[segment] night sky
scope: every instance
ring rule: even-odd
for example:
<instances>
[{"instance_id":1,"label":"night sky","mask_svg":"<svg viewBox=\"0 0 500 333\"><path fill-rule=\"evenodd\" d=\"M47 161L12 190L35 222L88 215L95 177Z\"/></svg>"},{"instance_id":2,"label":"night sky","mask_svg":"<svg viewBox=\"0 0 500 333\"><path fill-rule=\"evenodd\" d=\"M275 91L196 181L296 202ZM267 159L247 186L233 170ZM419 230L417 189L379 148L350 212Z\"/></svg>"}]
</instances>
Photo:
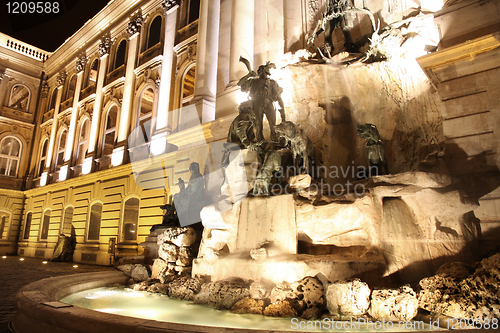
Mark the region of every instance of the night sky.
<instances>
[{"instance_id":1,"label":"night sky","mask_svg":"<svg viewBox=\"0 0 500 333\"><path fill-rule=\"evenodd\" d=\"M57 0L47 1L33 0L23 1L1 0L0 17L0 31L3 33L40 48L46 51L53 52L68 38L81 28L83 24L105 7L110 0ZM24 9L26 12L29 1L34 3L41 2L45 7L45 3L58 3L60 10L58 14L52 13L8 13L10 2L10 9L12 12L16 6L20 12L22 8L13 2L25 2ZM50 11L52 7L48 7Z\"/></svg>"}]
</instances>

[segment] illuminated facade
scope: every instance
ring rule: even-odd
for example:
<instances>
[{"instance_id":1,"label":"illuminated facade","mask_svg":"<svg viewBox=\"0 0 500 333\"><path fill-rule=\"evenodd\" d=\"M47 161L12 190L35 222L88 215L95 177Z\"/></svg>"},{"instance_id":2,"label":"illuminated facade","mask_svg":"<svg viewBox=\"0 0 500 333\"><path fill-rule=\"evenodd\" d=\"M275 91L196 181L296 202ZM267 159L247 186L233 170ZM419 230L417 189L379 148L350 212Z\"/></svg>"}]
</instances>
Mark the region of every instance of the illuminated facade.
<instances>
[{"instance_id":1,"label":"illuminated facade","mask_svg":"<svg viewBox=\"0 0 500 333\"><path fill-rule=\"evenodd\" d=\"M189 179L189 163L198 161L203 171L213 171L214 165L206 155L197 153L198 130L182 119L189 110L196 111L206 143L225 141L229 126L237 111L239 87L235 83L248 72L239 59L240 55L248 59L254 68L268 61L276 61L285 54L306 48L306 38L314 29L324 1L298 0L146 0L116 0L111 2L54 52L49 53L4 35L0 35L0 246L0 252L47 258L51 256L59 234L75 235L77 242L74 261L109 265L111 256L108 252L110 238L116 239L116 256L139 254L142 250L138 244L146 238L152 225L162 222L161 205L170 201L179 178ZM151 156L162 156L163 177L154 180L168 186L139 186L130 161L146 160ZM446 39L443 35L441 47L448 48L497 32L498 17L490 20ZM413 1L403 1L396 14L379 1L352 1L358 7L368 6L372 12L380 11L395 21L408 15ZM443 59L420 62L426 73L466 58L447 55ZM436 19L453 17L464 6L478 1L448 1L449 5ZM492 135L488 142L499 142L495 129L482 133L468 133L468 137ZM479 50L482 55L494 52L494 43ZM498 219L500 208L497 213L485 212L490 220ZM169 153L166 136L169 143L178 147L177 151ZM488 202L500 207L500 202L494 195ZM488 5L498 9L498 2L489 0ZM479 151L496 151L497 145ZM356 31L360 35L365 28L360 24ZM442 82L438 75L437 90ZM445 125L445 131L454 129Z\"/></svg>"}]
</instances>

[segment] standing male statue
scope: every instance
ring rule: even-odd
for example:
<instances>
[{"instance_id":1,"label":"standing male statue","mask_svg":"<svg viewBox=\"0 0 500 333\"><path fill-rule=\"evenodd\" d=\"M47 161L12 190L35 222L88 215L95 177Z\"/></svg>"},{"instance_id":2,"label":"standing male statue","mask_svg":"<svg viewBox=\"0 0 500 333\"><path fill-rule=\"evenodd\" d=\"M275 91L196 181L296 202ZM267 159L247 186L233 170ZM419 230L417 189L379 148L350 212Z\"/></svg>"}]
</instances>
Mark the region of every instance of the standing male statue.
<instances>
[{"instance_id":1,"label":"standing male statue","mask_svg":"<svg viewBox=\"0 0 500 333\"><path fill-rule=\"evenodd\" d=\"M263 132L263 117L265 113L268 120L271 133L271 141L276 141L275 125L276 121L276 112L272 102L278 102L279 106L279 110L282 121L285 121L284 103L281 98L282 89L275 80L269 78L270 74L270 68L275 68L275 64L268 61L265 65L260 65L256 73L251 69L250 62L246 59L240 56L240 61L244 63L248 69L249 73L240 79L238 84L243 92L249 92L255 116L256 142L264 141Z\"/></svg>"},{"instance_id":2,"label":"standing male statue","mask_svg":"<svg viewBox=\"0 0 500 333\"><path fill-rule=\"evenodd\" d=\"M324 31L325 43L322 49L319 49L323 58L331 58L334 50L332 36L336 28L341 28L343 32L345 40L345 48L348 49L352 47L353 43L352 37L351 35L345 19L345 11L350 7L349 0L326 0L325 13L323 13L323 18L319 21L314 33L308 40L308 44L313 44L318 35Z\"/></svg>"}]
</instances>

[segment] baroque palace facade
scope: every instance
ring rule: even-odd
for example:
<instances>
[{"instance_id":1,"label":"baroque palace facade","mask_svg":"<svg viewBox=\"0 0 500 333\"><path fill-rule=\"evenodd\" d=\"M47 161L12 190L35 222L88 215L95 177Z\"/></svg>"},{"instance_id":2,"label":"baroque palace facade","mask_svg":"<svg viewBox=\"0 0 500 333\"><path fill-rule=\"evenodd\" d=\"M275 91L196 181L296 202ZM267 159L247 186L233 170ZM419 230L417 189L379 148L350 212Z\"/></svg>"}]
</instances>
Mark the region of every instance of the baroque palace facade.
<instances>
[{"instance_id":1,"label":"baroque palace facade","mask_svg":"<svg viewBox=\"0 0 500 333\"><path fill-rule=\"evenodd\" d=\"M60 234L77 237L74 261L106 265L116 256L140 254L143 250L138 244L144 241L153 225L162 222L161 205L170 202L179 178L189 180L189 164L198 162L204 175L215 172L217 156L206 143L225 142L229 125L237 113L239 93L238 80L249 72L239 60L240 55L248 59L254 69L270 60L274 62L287 53L306 48L307 38L314 30L325 0L113 0L51 54L5 35L0 35L0 254L15 254L49 259ZM446 1L450 5L434 18L445 32L450 17L483 10L485 2L494 9L487 19L470 20L468 29L462 26L441 36L440 50L420 64L438 91L447 84L438 70L462 61L471 52L461 44L473 39L477 54L492 54L497 60L498 39L479 39L498 30L498 1ZM431 4L435 1L356 1L351 4L383 16L386 22L405 18L413 3ZM486 55L475 71L468 67L464 70L481 73L499 66ZM354 27L352 34L361 34L367 22ZM500 211L489 215L491 220L499 220ZM454 132L456 127L444 125L444 130ZM498 86L489 93L498 96ZM451 124L457 117L446 118ZM490 203L500 202L495 196Z\"/></svg>"}]
</instances>

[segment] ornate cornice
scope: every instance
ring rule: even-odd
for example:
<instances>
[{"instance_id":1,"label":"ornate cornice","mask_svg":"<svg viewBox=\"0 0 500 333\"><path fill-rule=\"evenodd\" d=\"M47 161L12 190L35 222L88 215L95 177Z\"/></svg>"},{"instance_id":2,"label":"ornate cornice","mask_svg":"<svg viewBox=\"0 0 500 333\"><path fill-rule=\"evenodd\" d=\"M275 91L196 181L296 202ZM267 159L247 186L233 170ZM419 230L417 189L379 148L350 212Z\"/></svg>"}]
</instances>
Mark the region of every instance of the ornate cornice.
<instances>
[{"instance_id":1,"label":"ornate cornice","mask_svg":"<svg viewBox=\"0 0 500 333\"><path fill-rule=\"evenodd\" d=\"M57 85L60 86L64 85L65 81L67 77L67 76L66 72L60 72L57 77L56 82L57 80Z\"/></svg>"},{"instance_id":2,"label":"ornate cornice","mask_svg":"<svg viewBox=\"0 0 500 333\"><path fill-rule=\"evenodd\" d=\"M140 28L142 25L144 20L142 15L143 14L139 13L128 23L128 26L126 30L130 37L139 32Z\"/></svg>"},{"instance_id":3,"label":"ornate cornice","mask_svg":"<svg viewBox=\"0 0 500 333\"><path fill-rule=\"evenodd\" d=\"M104 55L109 54L111 45L111 39L108 37L104 37L99 44L98 49L98 50L100 57L103 57Z\"/></svg>"},{"instance_id":4,"label":"ornate cornice","mask_svg":"<svg viewBox=\"0 0 500 333\"><path fill-rule=\"evenodd\" d=\"M164 9L165 11L166 12L175 6L179 4L179 1L177 0L162 0L161 5Z\"/></svg>"}]
</instances>

